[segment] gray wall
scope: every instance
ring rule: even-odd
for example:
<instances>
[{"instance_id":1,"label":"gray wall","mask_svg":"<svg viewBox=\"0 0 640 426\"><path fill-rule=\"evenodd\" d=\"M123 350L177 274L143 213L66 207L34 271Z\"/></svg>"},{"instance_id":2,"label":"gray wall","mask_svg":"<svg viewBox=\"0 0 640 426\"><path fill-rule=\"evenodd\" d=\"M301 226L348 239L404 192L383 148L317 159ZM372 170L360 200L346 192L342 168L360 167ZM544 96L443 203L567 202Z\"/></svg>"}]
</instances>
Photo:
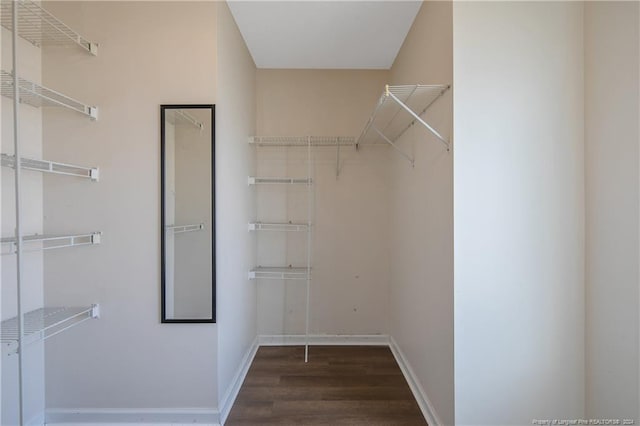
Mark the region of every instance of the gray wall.
<instances>
[{"instance_id":1,"label":"gray wall","mask_svg":"<svg viewBox=\"0 0 640 426\"><path fill-rule=\"evenodd\" d=\"M100 106L100 119L93 123L64 112L48 110L44 116L45 154L72 162L101 166L101 181L94 185L61 185L52 180L45 183L45 227L56 230L91 229L104 231L103 244L88 250L77 250L72 257L52 252L45 261L47 303L79 305L100 302L103 317L61 335L47 343L46 363L47 405L50 410L85 410L102 413L110 409L138 411L142 409L165 411L212 412L217 408L217 326L213 324L160 324L160 215L160 103L216 103L216 2L50 2L47 7L79 32L100 43L99 57L75 56L65 64L56 63L49 55L43 56L45 83Z\"/></svg>"},{"instance_id":2,"label":"gray wall","mask_svg":"<svg viewBox=\"0 0 640 426\"><path fill-rule=\"evenodd\" d=\"M391 151L391 189L388 204L390 211L390 300L391 336L411 367L430 404L434 423L454 424L453 319L453 160L456 148L447 153L446 147L421 125L415 125L399 141L401 147L415 156L414 168L403 158ZM452 2L424 2L391 70L391 83L396 84L451 84L453 79ZM452 138L452 91L447 91L424 116L446 138Z\"/></svg>"},{"instance_id":3,"label":"gray wall","mask_svg":"<svg viewBox=\"0 0 640 426\"><path fill-rule=\"evenodd\" d=\"M219 405L222 417L226 416L230 407L234 381L239 370L242 366L242 359L250 348L256 336L256 284L248 280L248 271L254 263L254 247L252 237L246 228L253 210L253 198L247 185L247 178L252 167L252 149L247 142L249 136L255 134L255 67L226 4L218 3L218 103L216 109L216 160L217 288L218 348L218 361Z\"/></svg>"},{"instance_id":4,"label":"gray wall","mask_svg":"<svg viewBox=\"0 0 640 426\"><path fill-rule=\"evenodd\" d=\"M570 2L455 2L453 6L454 48L454 203L455 283L455 419L457 424L530 424L533 419L574 419L584 415L585 354L584 329L584 149L583 4Z\"/></svg>"},{"instance_id":5,"label":"gray wall","mask_svg":"<svg viewBox=\"0 0 640 426\"><path fill-rule=\"evenodd\" d=\"M639 85L639 8L637 2L586 2L585 7L585 109L586 193L586 260L586 303L587 417L594 418L638 419L638 313L639 217L639 131L638 127L640 98Z\"/></svg>"}]
</instances>

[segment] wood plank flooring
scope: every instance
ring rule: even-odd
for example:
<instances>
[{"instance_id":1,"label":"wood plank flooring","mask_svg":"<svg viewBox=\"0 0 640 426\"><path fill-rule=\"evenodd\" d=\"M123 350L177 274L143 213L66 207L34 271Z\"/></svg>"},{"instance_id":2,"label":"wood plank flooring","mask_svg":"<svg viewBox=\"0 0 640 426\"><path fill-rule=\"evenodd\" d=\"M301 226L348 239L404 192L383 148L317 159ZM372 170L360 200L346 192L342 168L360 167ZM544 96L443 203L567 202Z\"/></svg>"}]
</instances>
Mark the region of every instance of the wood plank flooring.
<instances>
[{"instance_id":1,"label":"wood plank flooring","mask_svg":"<svg viewBox=\"0 0 640 426\"><path fill-rule=\"evenodd\" d=\"M309 362L304 364L304 348L295 346L260 347L228 417L225 426L261 425L427 425L409 387L389 348L381 346L312 346L309 350Z\"/></svg>"}]
</instances>

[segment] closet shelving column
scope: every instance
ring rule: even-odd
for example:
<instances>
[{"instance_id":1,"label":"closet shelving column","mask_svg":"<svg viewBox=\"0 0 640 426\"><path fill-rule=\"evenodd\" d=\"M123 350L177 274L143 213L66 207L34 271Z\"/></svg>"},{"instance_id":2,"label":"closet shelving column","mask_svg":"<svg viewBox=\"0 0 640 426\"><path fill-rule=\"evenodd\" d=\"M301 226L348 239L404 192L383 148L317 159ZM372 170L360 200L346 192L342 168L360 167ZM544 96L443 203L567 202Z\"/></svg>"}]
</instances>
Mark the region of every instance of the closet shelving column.
<instances>
[{"instance_id":1,"label":"closet shelving column","mask_svg":"<svg viewBox=\"0 0 640 426\"><path fill-rule=\"evenodd\" d=\"M249 231L280 232L306 232L307 239L306 266L257 267L249 272L249 279L298 280L306 280L305 321L305 362L308 361L309 342L311 282L312 248L312 225L313 203L312 160L311 149L319 147L336 148L336 177L340 171L340 147L355 147L355 137L307 136L292 136L287 137L273 136L253 136L249 138L249 143L256 147L269 148L307 148L307 177L249 177L248 185L260 185L264 184L279 185L307 185L307 223L281 222L253 222L248 225Z\"/></svg>"},{"instance_id":2,"label":"closet shelving column","mask_svg":"<svg viewBox=\"0 0 640 426\"><path fill-rule=\"evenodd\" d=\"M313 185L311 168L311 137L302 138L267 138L271 146L288 147L292 146L307 147L307 177L259 177L249 176L248 181L249 185L305 185L307 189L307 223L299 222L295 223L291 221L275 222L265 222L257 221L248 224L249 231L260 232L306 232L306 265L290 266L258 266L249 271L249 279L258 280L297 280L306 282L305 297L305 362L308 362L309 311L311 276L312 200ZM249 143L255 146L264 146L265 138L255 136L248 139Z\"/></svg>"},{"instance_id":3,"label":"closet shelving column","mask_svg":"<svg viewBox=\"0 0 640 426\"><path fill-rule=\"evenodd\" d=\"M72 98L20 77L18 63L18 41L19 37L38 47L48 45L59 45L77 47L92 55L97 55L97 45L85 39L37 4L29 0L0 0L0 24L12 33L12 72L0 71L0 95L13 99L13 139L14 155L2 154L2 166L14 168L15 192L15 236L1 239L3 246L10 247L4 254L16 255L17 301L17 316L1 322L0 339L4 357L15 352L18 356L18 377L19 421L21 425L25 423L24 398L24 351L28 343L49 338L91 318L99 317L99 307L96 303L87 307L45 307L25 313L23 287L23 255L25 243L34 245L33 251L100 243L100 232L71 235L51 236L36 235L28 236L23 235L22 184L21 174L23 170L83 177L98 181L98 168L72 165L43 160L29 159L21 157L20 110L22 103L35 107L62 107L84 115L94 120L98 117L97 107L87 105Z\"/></svg>"},{"instance_id":4,"label":"closet shelving column","mask_svg":"<svg viewBox=\"0 0 640 426\"><path fill-rule=\"evenodd\" d=\"M305 185L307 189L307 223L281 222L275 223L255 222L249 223L249 231L294 232L306 232L306 266L258 266L249 271L249 279L260 280L298 280L306 282L305 325L305 362L308 361L309 310L311 275L311 236L312 192L311 153L310 139L306 138L305 144L299 144L295 146L307 146L307 177L259 177L249 176L248 181L249 185ZM250 144L255 142L256 138L249 139ZM284 138L290 142L290 138Z\"/></svg>"}]
</instances>

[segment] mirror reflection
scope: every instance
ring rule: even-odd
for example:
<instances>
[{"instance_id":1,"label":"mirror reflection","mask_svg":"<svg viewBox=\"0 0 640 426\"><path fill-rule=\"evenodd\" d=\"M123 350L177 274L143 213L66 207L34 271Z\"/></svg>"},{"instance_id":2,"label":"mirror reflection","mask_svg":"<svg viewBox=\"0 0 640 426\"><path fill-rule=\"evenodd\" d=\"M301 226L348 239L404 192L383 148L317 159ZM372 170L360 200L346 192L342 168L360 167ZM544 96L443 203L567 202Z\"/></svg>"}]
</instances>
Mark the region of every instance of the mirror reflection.
<instances>
[{"instance_id":1,"label":"mirror reflection","mask_svg":"<svg viewBox=\"0 0 640 426\"><path fill-rule=\"evenodd\" d=\"M161 125L162 243L162 322L215 322L215 253L214 248L215 234L214 219L214 105L161 105Z\"/></svg>"}]
</instances>

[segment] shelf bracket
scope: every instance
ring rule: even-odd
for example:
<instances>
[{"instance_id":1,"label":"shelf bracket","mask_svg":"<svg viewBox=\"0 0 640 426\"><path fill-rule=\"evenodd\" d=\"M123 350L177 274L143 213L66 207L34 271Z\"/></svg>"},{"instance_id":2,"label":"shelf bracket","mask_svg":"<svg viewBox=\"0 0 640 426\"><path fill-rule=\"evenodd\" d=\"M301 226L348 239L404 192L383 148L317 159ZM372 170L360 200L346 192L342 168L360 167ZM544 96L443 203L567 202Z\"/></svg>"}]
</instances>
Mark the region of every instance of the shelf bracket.
<instances>
[{"instance_id":1,"label":"shelf bracket","mask_svg":"<svg viewBox=\"0 0 640 426\"><path fill-rule=\"evenodd\" d=\"M336 141L336 179L339 177L340 173L340 138L337 138Z\"/></svg>"},{"instance_id":2,"label":"shelf bracket","mask_svg":"<svg viewBox=\"0 0 640 426\"><path fill-rule=\"evenodd\" d=\"M447 140L438 132L410 108L403 102L391 92L389 91L387 86L386 95L390 97L400 106L409 113L413 118L419 122L424 126L449 149L450 142Z\"/></svg>"},{"instance_id":3,"label":"shelf bracket","mask_svg":"<svg viewBox=\"0 0 640 426\"><path fill-rule=\"evenodd\" d=\"M91 243L92 244L100 244L101 242L101 232L94 232L96 233L92 233L90 237Z\"/></svg>"},{"instance_id":4,"label":"shelf bracket","mask_svg":"<svg viewBox=\"0 0 640 426\"><path fill-rule=\"evenodd\" d=\"M414 167L414 159L404 152L392 141L385 136L378 128L373 125L370 127L403 157L409 161L412 167Z\"/></svg>"},{"instance_id":5,"label":"shelf bracket","mask_svg":"<svg viewBox=\"0 0 640 426\"><path fill-rule=\"evenodd\" d=\"M90 106L92 107L88 107L87 111L87 115L89 116L91 120L95 120L94 121L98 119L98 108L94 106Z\"/></svg>"},{"instance_id":6,"label":"shelf bracket","mask_svg":"<svg viewBox=\"0 0 640 426\"><path fill-rule=\"evenodd\" d=\"M100 317L100 305L98 304L92 304L91 307L91 312L90 314L91 318L95 319L99 319Z\"/></svg>"}]
</instances>

